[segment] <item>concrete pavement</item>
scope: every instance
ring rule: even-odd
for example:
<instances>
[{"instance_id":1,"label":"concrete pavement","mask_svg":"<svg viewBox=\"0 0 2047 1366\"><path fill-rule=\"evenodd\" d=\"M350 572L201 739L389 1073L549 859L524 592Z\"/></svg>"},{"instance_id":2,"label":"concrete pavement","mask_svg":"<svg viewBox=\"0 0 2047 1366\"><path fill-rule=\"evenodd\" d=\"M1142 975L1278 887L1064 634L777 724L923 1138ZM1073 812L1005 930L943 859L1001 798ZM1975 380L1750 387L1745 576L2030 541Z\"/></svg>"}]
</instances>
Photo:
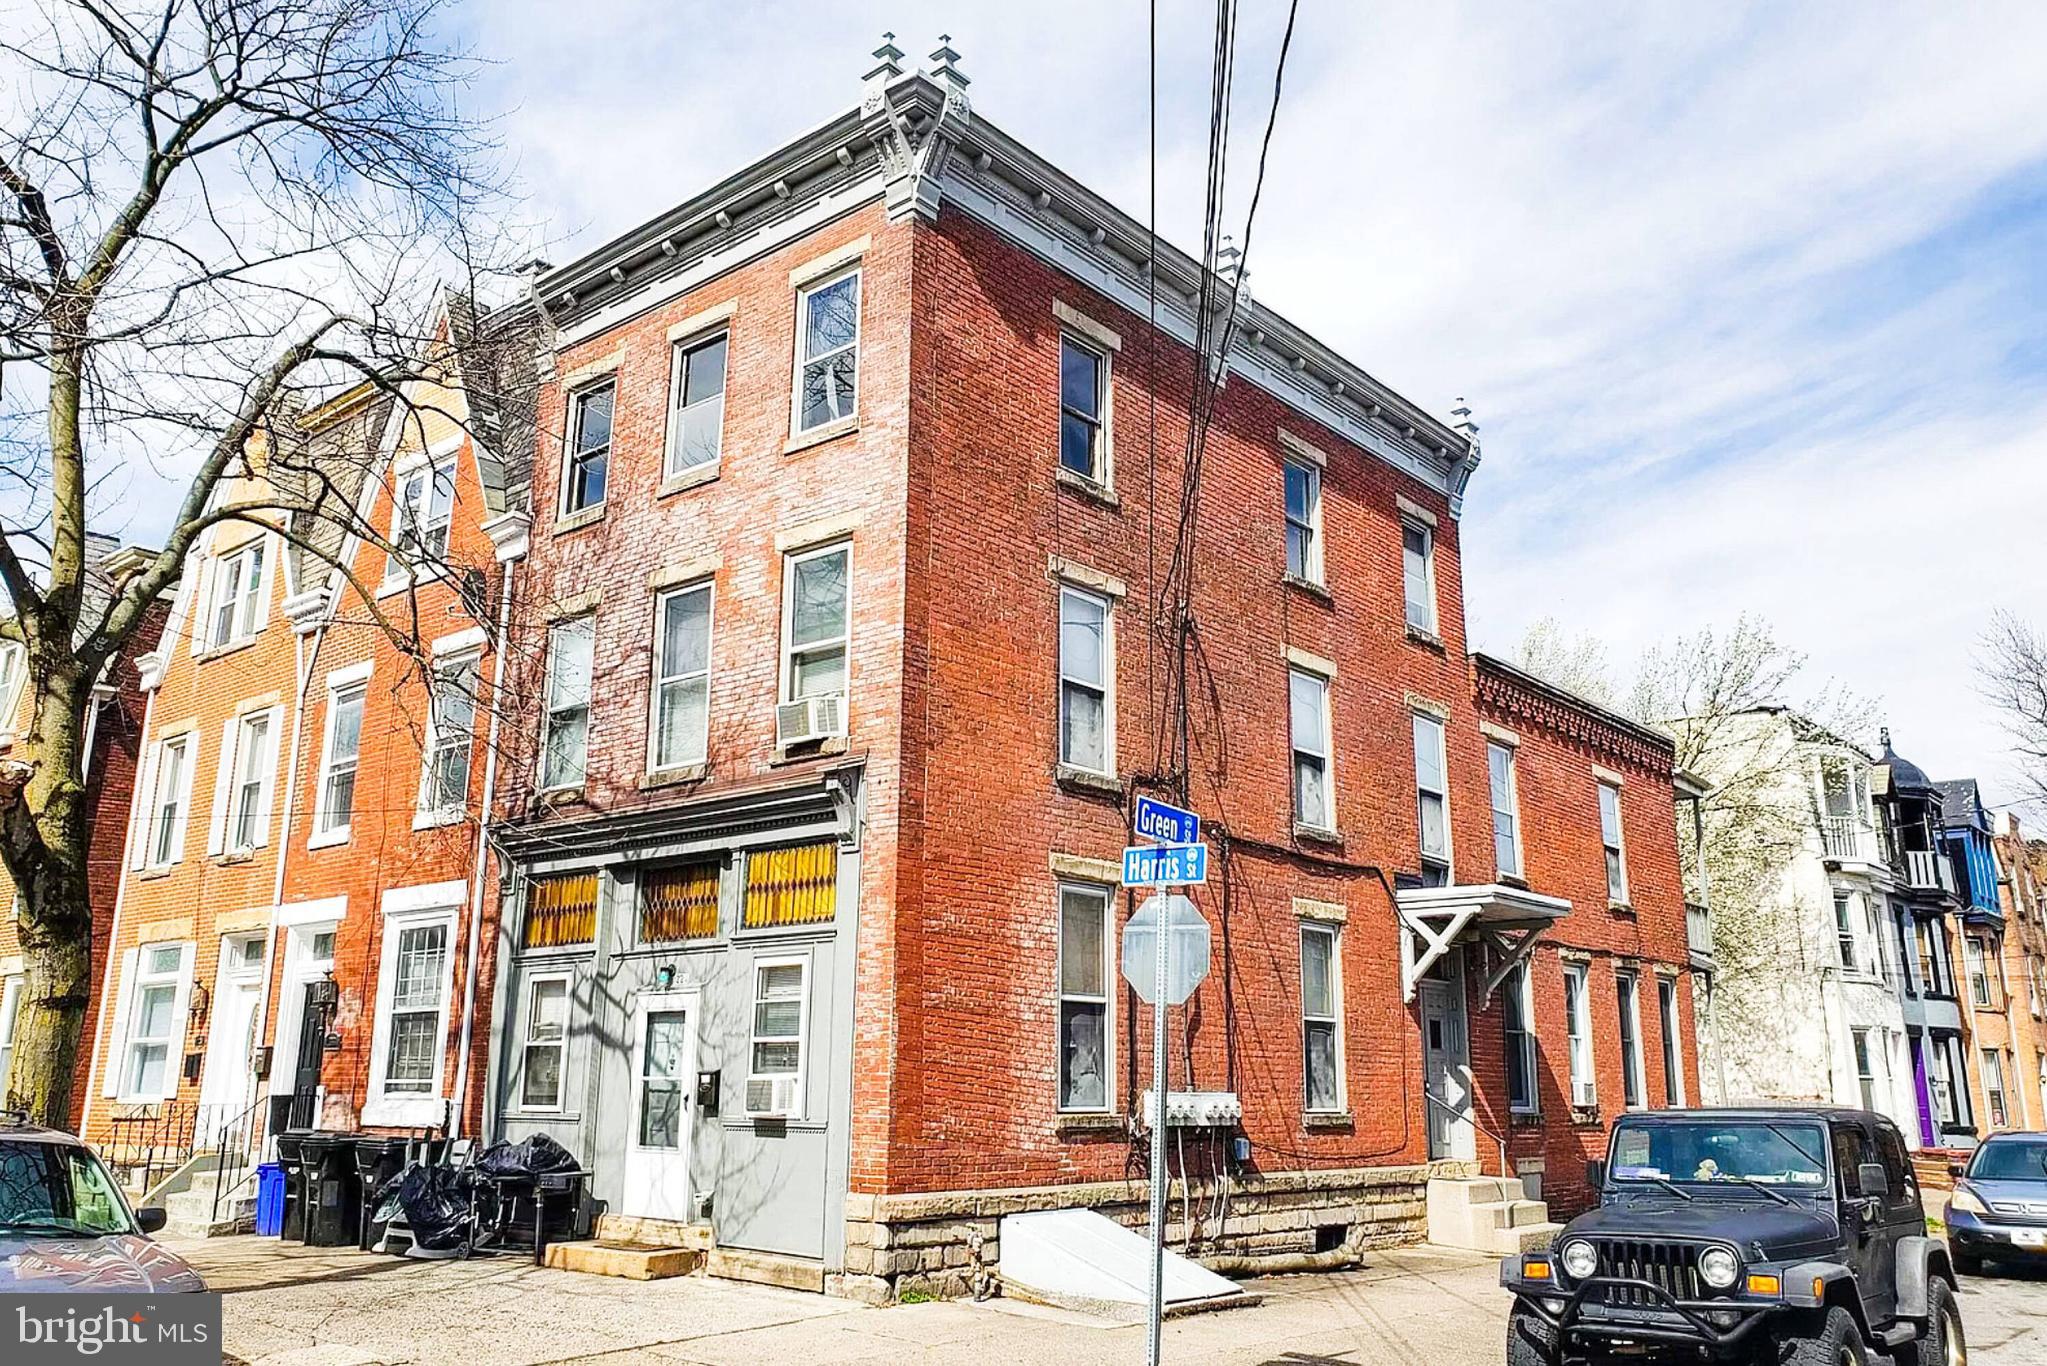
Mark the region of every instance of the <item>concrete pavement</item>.
<instances>
[{"instance_id":1,"label":"concrete pavement","mask_svg":"<svg viewBox=\"0 0 2047 1366\"><path fill-rule=\"evenodd\" d=\"M1144 1359L1143 1328L1010 1301L933 1303L874 1309L813 1295L697 1277L636 1283L533 1268L517 1259L425 1263L244 1237L178 1245L225 1295L227 1351L250 1366L392 1366L403 1362L474 1366L654 1362L721 1366L768 1361L839 1363L1057 1362L1061 1366L1127 1365ZM1248 1366L1499 1366L1507 1305L1491 1260L1433 1247L1371 1253L1364 1268L1342 1273L1264 1278L1253 1283L1264 1299L1253 1307L1169 1321L1163 1337L1168 1362ZM1977 1366L2034 1366L2047 1361L2047 1278L1970 1280L1964 1284L1964 1316Z\"/></svg>"}]
</instances>

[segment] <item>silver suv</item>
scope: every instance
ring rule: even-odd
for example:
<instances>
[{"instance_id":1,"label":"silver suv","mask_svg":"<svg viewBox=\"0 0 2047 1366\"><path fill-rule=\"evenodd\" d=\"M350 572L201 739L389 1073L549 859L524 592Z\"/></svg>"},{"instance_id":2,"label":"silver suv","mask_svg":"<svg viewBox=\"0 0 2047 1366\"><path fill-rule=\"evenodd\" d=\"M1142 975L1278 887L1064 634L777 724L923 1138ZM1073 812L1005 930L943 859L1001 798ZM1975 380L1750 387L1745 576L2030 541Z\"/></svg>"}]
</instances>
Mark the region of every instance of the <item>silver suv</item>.
<instances>
[{"instance_id":1,"label":"silver suv","mask_svg":"<svg viewBox=\"0 0 2047 1366\"><path fill-rule=\"evenodd\" d=\"M135 1210L92 1150L73 1135L29 1124L20 1112L0 1112L0 1293L92 1291L158 1293L199 1292L207 1288L201 1276L181 1258L147 1236L162 1227L166 1217L162 1209Z\"/></svg>"}]
</instances>

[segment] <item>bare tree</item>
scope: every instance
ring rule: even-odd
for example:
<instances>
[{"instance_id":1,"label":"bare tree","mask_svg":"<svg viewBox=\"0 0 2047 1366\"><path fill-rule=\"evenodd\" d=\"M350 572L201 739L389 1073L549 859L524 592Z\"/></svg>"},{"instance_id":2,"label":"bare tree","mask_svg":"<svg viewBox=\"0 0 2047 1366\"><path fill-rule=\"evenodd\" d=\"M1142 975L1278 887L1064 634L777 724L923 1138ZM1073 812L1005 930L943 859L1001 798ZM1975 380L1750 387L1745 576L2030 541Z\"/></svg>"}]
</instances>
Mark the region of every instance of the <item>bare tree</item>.
<instances>
[{"instance_id":1,"label":"bare tree","mask_svg":"<svg viewBox=\"0 0 2047 1366\"><path fill-rule=\"evenodd\" d=\"M428 344L438 281L495 267L471 233L500 203L489 130L460 108L474 65L435 34L439 0L162 0L150 7L113 0L48 0L0 43L0 257L0 581L12 608L0 636L21 646L33 709L16 748L0 765L0 856L17 887L27 982L6 1099L46 1122L64 1124L90 980L89 825L80 741L92 687L121 656L209 529L229 521L257 521L312 556L331 555L335 539L310 534L313 520L350 517L356 503L330 449L286 479L252 480L252 451L288 464L304 444L288 419L351 386L373 385L397 400L405 375L447 359ZM181 490L167 516L141 519L158 549L97 583L86 531L128 515L132 492L164 480Z\"/></svg>"},{"instance_id":2,"label":"bare tree","mask_svg":"<svg viewBox=\"0 0 2047 1366\"><path fill-rule=\"evenodd\" d=\"M1524 670L1604 708L1614 706L1614 688L1612 667L1606 643L1589 634L1570 632L1556 617L1545 617L1532 624L1524 635L1517 654L1517 661Z\"/></svg>"},{"instance_id":3,"label":"bare tree","mask_svg":"<svg viewBox=\"0 0 2047 1366\"><path fill-rule=\"evenodd\" d=\"M2010 611L1997 611L1983 640L1977 664L1980 692L2002 714L2030 801L2047 804L2047 640L2028 622Z\"/></svg>"}]
</instances>

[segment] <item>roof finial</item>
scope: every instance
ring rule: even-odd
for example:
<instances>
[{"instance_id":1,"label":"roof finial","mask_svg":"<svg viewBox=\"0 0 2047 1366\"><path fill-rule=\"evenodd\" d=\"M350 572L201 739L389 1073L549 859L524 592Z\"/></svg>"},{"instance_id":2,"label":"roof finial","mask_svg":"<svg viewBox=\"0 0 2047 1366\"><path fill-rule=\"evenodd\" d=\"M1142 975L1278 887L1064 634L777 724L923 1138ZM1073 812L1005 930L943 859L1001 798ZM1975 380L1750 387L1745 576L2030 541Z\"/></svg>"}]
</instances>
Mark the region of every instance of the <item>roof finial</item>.
<instances>
[{"instance_id":1,"label":"roof finial","mask_svg":"<svg viewBox=\"0 0 2047 1366\"><path fill-rule=\"evenodd\" d=\"M1452 427L1470 440L1476 438L1479 428L1472 416L1472 410L1466 398L1460 395L1456 400L1450 414L1453 419Z\"/></svg>"},{"instance_id":2,"label":"roof finial","mask_svg":"<svg viewBox=\"0 0 2047 1366\"><path fill-rule=\"evenodd\" d=\"M952 48L950 34L941 34L938 47L930 54L929 59L934 65L933 75L955 90L962 90L970 83L968 78L956 66L962 55Z\"/></svg>"},{"instance_id":3,"label":"roof finial","mask_svg":"<svg viewBox=\"0 0 2047 1366\"><path fill-rule=\"evenodd\" d=\"M901 60L905 54L895 46L893 32L884 32L882 44L871 53L877 64L864 75L863 81L872 82L879 78L885 81L903 75Z\"/></svg>"},{"instance_id":4,"label":"roof finial","mask_svg":"<svg viewBox=\"0 0 2047 1366\"><path fill-rule=\"evenodd\" d=\"M1216 256L1216 271L1222 278L1233 283L1239 279L1242 269L1243 254L1235 244L1231 234L1225 233L1221 237Z\"/></svg>"},{"instance_id":5,"label":"roof finial","mask_svg":"<svg viewBox=\"0 0 2047 1366\"><path fill-rule=\"evenodd\" d=\"M1880 742L1886 750L1890 749L1892 744L1891 739L1891 734L1888 725L1880 727Z\"/></svg>"}]
</instances>

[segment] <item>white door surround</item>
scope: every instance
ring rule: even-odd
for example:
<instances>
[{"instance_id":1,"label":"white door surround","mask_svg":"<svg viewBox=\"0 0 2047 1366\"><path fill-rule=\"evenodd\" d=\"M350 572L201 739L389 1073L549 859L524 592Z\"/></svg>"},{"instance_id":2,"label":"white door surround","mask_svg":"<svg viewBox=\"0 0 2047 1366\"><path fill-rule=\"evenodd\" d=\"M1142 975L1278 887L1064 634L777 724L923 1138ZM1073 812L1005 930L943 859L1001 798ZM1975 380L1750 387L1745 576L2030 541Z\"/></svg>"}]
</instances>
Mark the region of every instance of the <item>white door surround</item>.
<instances>
[{"instance_id":1,"label":"white door surround","mask_svg":"<svg viewBox=\"0 0 2047 1366\"><path fill-rule=\"evenodd\" d=\"M687 1222L692 1218L689 1172L694 1115L697 1047L698 993L691 991L643 994L635 1005L632 1028L630 1125L627 1135L621 1212L631 1216Z\"/></svg>"},{"instance_id":2,"label":"white door surround","mask_svg":"<svg viewBox=\"0 0 2047 1366\"><path fill-rule=\"evenodd\" d=\"M1468 1034L1461 949L1444 954L1430 974L1418 984L1423 1050L1423 1083L1431 1100L1425 1100L1430 1159L1472 1159L1476 1152L1471 1116L1473 1091L1469 1065Z\"/></svg>"},{"instance_id":3,"label":"white door surround","mask_svg":"<svg viewBox=\"0 0 2047 1366\"><path fill-rule=\"evenodd\" d=\"M202 1148L213 1146L221 1127L239 1118L254 1098L253 1051L259 1031L259 1014L264 974L269 962L263 934L225 936L220 942L219 959L213 988L208 1043L204 1061L195 1144ZM244 957L253 948L253 960Z\"/></svg>"}]
</instances>

